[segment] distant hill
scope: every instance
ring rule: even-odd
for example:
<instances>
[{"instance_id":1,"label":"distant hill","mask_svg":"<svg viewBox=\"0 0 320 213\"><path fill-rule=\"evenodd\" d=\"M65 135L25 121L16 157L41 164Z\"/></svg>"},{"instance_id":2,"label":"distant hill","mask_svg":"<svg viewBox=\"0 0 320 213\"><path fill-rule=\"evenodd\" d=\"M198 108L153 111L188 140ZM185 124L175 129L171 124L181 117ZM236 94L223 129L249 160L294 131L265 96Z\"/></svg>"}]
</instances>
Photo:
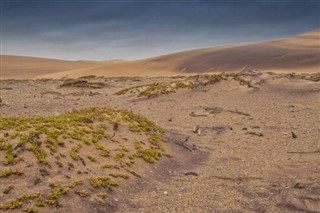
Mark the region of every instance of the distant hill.
<instances>
[{"instance_id":1,"label":"distant hill","mask_svg":"<svg viewBox=\"0 0 320 213\"><path fill-rule=\"evenodd\" d=\"M57 78L66 77L78 77L87 75L106 76L155 76L176 75L196 73L219 72L230 72L239 71L245 68L258 69L263 71L286 72L320 72L320 29L298 35L294 37L267 41L223 46L192 50L165 55L141 60L131 61L120 61L116 60L109 63L105 62L96 62L80 61L76 62L11 56L3 56L3 66L2 77L7 79L7 76L27 77L29 72L29 77Z\"/></svg>"},{"instance_id":2,"label":"distant hill","mask_svg":"<svg viewBox=\"0 0 320 213\"><path fill-rule=\"evenodd\" d=\"M87 68L97 66L98 62L73 61L60 60L43 58L31 57L20 56L0 55L2 63L0 74L0 78L5 79L11 78L16 79L32 78L40 75L51 74L57 72L65 71L74 69Z\"/></svg>"}]
</instances>

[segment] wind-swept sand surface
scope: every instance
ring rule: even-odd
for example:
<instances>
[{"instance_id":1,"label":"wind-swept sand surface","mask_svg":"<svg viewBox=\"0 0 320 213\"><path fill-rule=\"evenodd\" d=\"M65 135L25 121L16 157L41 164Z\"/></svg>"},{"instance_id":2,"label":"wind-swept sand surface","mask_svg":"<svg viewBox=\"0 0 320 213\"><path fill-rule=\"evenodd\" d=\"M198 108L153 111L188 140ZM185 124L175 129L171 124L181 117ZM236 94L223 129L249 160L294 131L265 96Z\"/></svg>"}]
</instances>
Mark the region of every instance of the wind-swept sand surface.
<instances>
[{"instance_id":1,"label":"wind-swept sand surface","mask_svg":"<svg viewBox=\"0 0 320 213\"><path fill-rule=\"evenodd\" d=\"M126 181L116 178L121 184L117 187L92 187L87 182L74 188L70 188L68 193L59 195L56 204L38 208L40 212L206 212L305 212L320 213L320 127L320 73L309 75L296 74L278 75L249 71L244 73L210 76L143 78L95 78L76 80L2 80L0 86L1 95L0 112L2 118L9 116L23 116L46 115L59 116L76 109L87 107L109 107L115 109L125 109L129 112L139 113L163 128L168 141L163 147L171 154L171 158L163 156L153 164L137 161L137 167L121 167L113 168L112 173L124 172L130 176ZM50 161L50 166L39 164L31 151L20 151L22 146L18 146L11 151L17 154L16 158L25 157L13 165L5 165L5 151L1 149L1 169L16 168L34 175L13 175L1 178L6 184L0 184L1 208L16 196L34 190L49 190L48 184L58 182L65 186L76 178L91 182L86 177L101 175L109 175L110 170L98 169L106 162L121 163L113 160L114 142L100 142L111 150L111 157L105 158L98 156L95 162L90 161L85 157L94 146L69 139L64 141L66 146L59 146L55 152L46 147L47 141L37 144L47 152L47 157ZM135 138L144 146L148 143L143 133L128 131L126 124L122 120L117 130L107 127L106 131L126 146ZM76 146L79 142L83 146L77 153L85 159L86 165L82 164L80 160L69 159L68 147ZM10 140L12 133L6 134L7 129L0 129L0 137ZM7 212L20 212L27 207L28 203L23 203L22 207ZM105 198L97 197L99 191L108 193ZM84 123L80 129L91 123L83 118ZM29 200L33 206L37 200ZM128 158L125 153L123 160ZM126 169L135 171L130 173ZM74 165L71 169L70 162ZM27 143L26 148L31 145Z\"/></svg>"},{"instance_id":2,"label":"wind-swept sand surface","mask_svg":"<svg viewBox=\"0 0 320 213\"><path fill-rule=\"evenodd\" d=\"M193 50L165 55L136 61L123 61L119 60L103 61L99 62L95 61L68 61L18 56L1 55L2 64L0 74L0 79L5 79L14 78L18 79L31 78L73 78L90 75L109 77L134 76L162 76L198 73L223 72L231 72L240 71L245 68L252 69L257 69L262 71L307 73L320 71L320 30L315 30L290 38L286 38L269 41L230 45L224 46Z\"/></svg>"},{"instance_id":3,"label":"wind-swept sand surface","mask_svg":"<svg viewBox=\"0 0 320 213\"><path fill-rule=\"evenodd\" d=\"M65 71L74 69L87 68L95 66L100 63L92 61L71 61L61 60L42 58L30 57L20 56L0 55L1 61L0 79L22 79L33 78L39 75L43 75L50 74L57 72Z\"/></svg>"},{"instance_id":4,"label":"wind-swept sand surface","mask_svg":"<svg viewBox=\"0 0 320 213\"><path fill-rule=\"evenodd\" d=\"M111 77L128 76L158 76L175 75L195 73L220 72L231 72L240 71L245 68L256 69L264 71L285 72L294 72L307 73L320 71L320 29L293 37L269 41L235 45L208 48L176 53L147 59L106 65L80 70L74 70L46 75L38 76L41 78L51 78L74 77L78 77L86 75L107 76Z\"/></svg>"}]
</instances>

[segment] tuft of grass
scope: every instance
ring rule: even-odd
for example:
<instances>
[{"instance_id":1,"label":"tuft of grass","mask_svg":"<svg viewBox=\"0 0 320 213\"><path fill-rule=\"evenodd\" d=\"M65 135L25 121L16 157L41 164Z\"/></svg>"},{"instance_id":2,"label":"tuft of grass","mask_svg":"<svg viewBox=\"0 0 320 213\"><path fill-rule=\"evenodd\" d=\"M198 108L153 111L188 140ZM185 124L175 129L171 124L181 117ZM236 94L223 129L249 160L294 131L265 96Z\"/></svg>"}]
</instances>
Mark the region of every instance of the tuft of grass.
<instances>
[{"instance_id":1,"label":"tuft of grass","mask_svg":"<svg viewBox=\"0 0 320 213\"><path fill-rule=\"evenodd\" d=\"M129 175L128 174L120 173L113 173L109 174L111 177L115 177L115 178L119 177L124 179L128 179L129 177Z\"/></svg>"},{"instance_id":2,"label":"tuft of grass","mask_svg":"<svg viewBox=\"0 0 320 213\"><path fill-rule=\"evenodd\" d=\"M82 146L80 145L82 144L78 144L78 145L72 148L69 153L72 159L77 160L80 158L79 151Z\"/></svg>"},{"instance_id":3,"label":"tuft of grass","mask_svg":"<svg viewBox=\"0 0 320 213\"><path fill-rule=\"evenodd\" d=\"M12 175L16 175L20 176L24 174L23 172L17 169L14 170L10 168L11 169L0 172L0 178L8 177Z\"/></svg>"},{"instance_id":4,"label":"tuft of grass","mask_svg":"<svg viewBox=\"0 0 320 213\"><path fill-rule=\"evenodd\" d=\"M105 199L107 197L107 193L105 192L101 192L97 193L97 196L102 199Z\"/></svg>"},{"instance_id":5,"label":"tuft of grass","mask_svg":"<svg viewBox=\"0 0 320 213\"><path fill-rule=\"evenodd\" d=\"M79 185L84 183L84 180L75 180L70 184L67 186L70 188L74 188Z\"/></svg>"},{"instance_id":6,"label":"tuft of grass","mask_svg":"<svg viewBox=\"0 0 320 213\"><path fill-rule=\"evenodd\" d=\"M88 194L87 190L83 189L84 190L76 190L75 193L79 195L81 197L87 197L88 195Z\"/></svg>"},{"instance_id":7,"label":"tuft of grass","mask_svg":"<svg viewBox=\"0 0 320 213\"><path fill-rule=\"evenodd\" d=\"M95 187L95 188L103 186L102 187L118 186L118 183L117 182L112 180L110 177L106 176L100 176L98 177L91 177L90 182L91 186Z\"/></svg>"},{"instance_id":8,"label":"tuft of grass","mask_svg":"<svg viewBox=\"0 0 320 213\"><path fill-rule=\"evenodd\" d=\"M33 213L38 211L37 207L29 205L30 206L28 206L22 211L29 213Z\"/></svg>"},{"instance_id":9,"label":"tuft of grass","mask_svg":"<svg viewBox=\"0 0 320 213\"><path fill-rule=\"evenodd\" d=\"M96 162L96 158L93 156L87 156L90 161L95 162Z\"/></svg>"}]
</instances>

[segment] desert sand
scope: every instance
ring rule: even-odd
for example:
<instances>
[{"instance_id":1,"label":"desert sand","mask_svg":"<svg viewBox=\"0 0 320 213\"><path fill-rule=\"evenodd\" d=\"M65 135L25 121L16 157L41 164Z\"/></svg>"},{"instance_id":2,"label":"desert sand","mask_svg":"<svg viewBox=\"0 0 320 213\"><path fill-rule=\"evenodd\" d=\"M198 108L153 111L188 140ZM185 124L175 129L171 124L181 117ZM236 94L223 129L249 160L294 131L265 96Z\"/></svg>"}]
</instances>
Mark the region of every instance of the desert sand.
<instances>
[{"instance_id":1,"label":"desert sand","mask_svg":"<svg viewBox=\"0 0 320 213\"><path fill-rule=\"evenodd\" d=\"M2 60L1 79L18 78L51 78L55 79L60 78L75 78L87 75L91 75L109 77L134 76L162 76L217 72L236 72L245 69L257 69L265 72L269 71L276 72L291 72L308 73L320 71L320 31L319 29L290 38L286 38L269 41L230 45L217 47L193 50L166 55L135 61L123 61L119 60L98 62L90 61L67 61L48 59L26 57L8 56L1 56Z\"/></svg>"},{"instance_id":2,"label":"desert sand","mask_svg":"<svg viewBox=\"0 0 320 213\"><path fill-rule=\"evenodd\" d=\"M248 212L320 212L320 131L319 126L320 116L320 74L277 74L251 71L234 74L147 78L143 77L98 78L67 80L2 80L0 85L1 97L0 113L3 125L7 116L53 116L63 123L71 121L60 116L88 107L97 107L116 110L125 108L129 112L138 113L163 128L166 142L161 142L165 152L173 157L162 156L152 164L138 157L133 157L134 165L121 166L121 162L130 163L129 154L133 149L132 144L136 139L143 146L148 146L147 133L132 131L125 121L118 121L120 126L116 128L107 122L105 128L108 140L101 139L99 143L109 148L110 156L106 158L99 155L89 140L65 139L63 145L57 147L57 152L48 148L48 144L41 135L39 145L47 154L48 164L39 163L32 150L27 151L34 142L26 142L25 149L18 146L12 130L0 128L0 137L15 144L13 150L15 164L6 165L8 152L1 150L1 173L9 168L25 173L8 175L1 178L1 207L4 208L21 194L42 192L43 194L23 202L20 207L7 211L14 212L36 208L41 212ZM107 186L93 187L92 179L106 175L116 181L120 186ZM122 157L116 154L125 147L130 151ZM122 145L117 148L114 142L110 141L110 135ZM82 128L91 124L81 118ZM53 199L50 190L58 194L58 198ZM45 204L37 206L44 198ZM83 180L78 186L76 181ZM94 161L87 156L95 157Z\"/></svg>"},{"instance_id":3,"label":"desert sand","mask_svg":"<svg viewBox=\"0 0 320 213\"><path fill-rule=\"evenodd\" d=\"M17 56L1 55L1 66L0 79L23 79L32 78L41 75L49 74L57 72L66 71L72 69L82 68L86 68L94 66L98 62L84 61L70 61L51 59L31 57Z\"/></svg>"},{"instance_id":4,"label":"desert sand","mask_svg":"<svg viewBox=\"0 0 320 213\"><path fill-rule=\"evenodd\" d=\"M178 53L135 61L68 61L16 56L1 56L2 61L0 87L0 211L17 212L136 212L267 212L320 213L320 65L320 31L316 30L295 37L269 41L209 48Z\"/></svg>"}]
</instances>

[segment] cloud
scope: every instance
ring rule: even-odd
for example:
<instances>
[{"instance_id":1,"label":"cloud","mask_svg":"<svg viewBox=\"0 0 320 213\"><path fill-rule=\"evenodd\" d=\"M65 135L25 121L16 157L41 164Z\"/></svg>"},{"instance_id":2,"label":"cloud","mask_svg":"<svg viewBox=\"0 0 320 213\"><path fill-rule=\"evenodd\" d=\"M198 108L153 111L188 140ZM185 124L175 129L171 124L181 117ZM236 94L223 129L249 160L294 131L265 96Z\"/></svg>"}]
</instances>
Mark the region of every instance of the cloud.
<instances>
[{"instance_id":1,"label":"cloud","mask_svg":"<svg viewBox=\"0 0 320 213\"><path fill-rule=\"evenodd\" d=\"M73 59L105 59L120 58L129 59L140 58L182 50L232 43L254 41L264 39L269 39L297 34L320 27L320 19L319 15L320 3L316 1L242 1L238 2L232 1L210 1L206 0L190 1L98 1L18 1L13 0L2 2L2 30L3 44L2 53L7 54L14 54Z\"/></svg>"}]
</instances>

